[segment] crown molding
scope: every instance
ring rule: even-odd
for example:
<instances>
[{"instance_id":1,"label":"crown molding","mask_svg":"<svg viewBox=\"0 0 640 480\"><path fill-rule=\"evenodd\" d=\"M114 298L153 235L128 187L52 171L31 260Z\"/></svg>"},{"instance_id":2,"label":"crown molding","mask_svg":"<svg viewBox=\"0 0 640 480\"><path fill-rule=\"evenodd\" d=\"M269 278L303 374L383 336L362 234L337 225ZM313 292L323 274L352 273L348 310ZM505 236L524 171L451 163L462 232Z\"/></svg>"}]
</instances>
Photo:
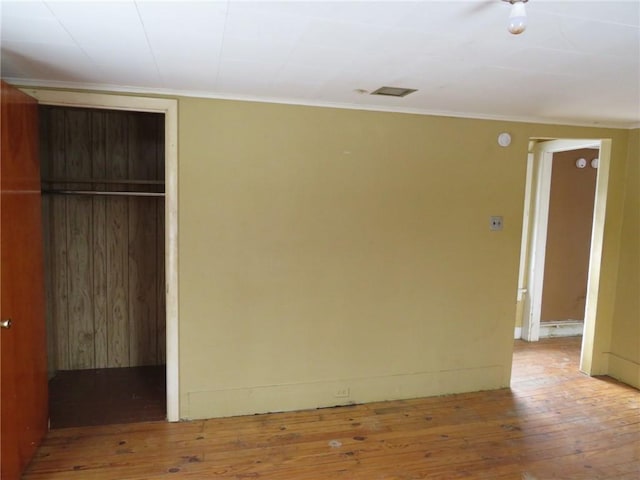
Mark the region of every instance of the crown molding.
<instances>
[{"instance_id":1,"label":"crown molding","mask_svg":"<svg viewBox=\"0 0 640 480\"><path fill-rule=\"evenodd\" d=\"M36 88L44 88L87 91L103 93L117 93L155 96L199 98L306 106L325 108L330 108L397 113L470 119L542 124L599 128L628 129L640 128L640 122L588 121L566 118L553 119L533 116L514 116L494 115L472 112L461 112L442 110L435 110L351 103L328 102L291 98L244 95L218 92L191 90L169 89L103 84L27 79L11 77L4 77L5 81L19 87Z\"/></svg>"}]
</instances>

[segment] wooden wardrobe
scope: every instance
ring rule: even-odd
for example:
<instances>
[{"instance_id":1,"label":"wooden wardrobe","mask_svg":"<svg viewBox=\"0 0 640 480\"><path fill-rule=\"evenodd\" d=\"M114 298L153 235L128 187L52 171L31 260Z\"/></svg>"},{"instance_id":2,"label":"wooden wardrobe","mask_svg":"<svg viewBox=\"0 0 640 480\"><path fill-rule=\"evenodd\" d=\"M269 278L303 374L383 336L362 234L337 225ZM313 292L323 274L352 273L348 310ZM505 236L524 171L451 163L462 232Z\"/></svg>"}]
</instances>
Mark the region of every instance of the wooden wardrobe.
<instances>
[{"instance_id":1,"label":"wooden wardrobe","mask_svg":"<svg viewBox=\"0 0 640 480\"><path fill-rule=\"evenodd\" d=\"M50 376L61 370L72 370L159 365L165 364L164 179L164 118L163 114L47 106L40 106L40 150L42 179L49 366Z\"/></svg>"}]
</instances>

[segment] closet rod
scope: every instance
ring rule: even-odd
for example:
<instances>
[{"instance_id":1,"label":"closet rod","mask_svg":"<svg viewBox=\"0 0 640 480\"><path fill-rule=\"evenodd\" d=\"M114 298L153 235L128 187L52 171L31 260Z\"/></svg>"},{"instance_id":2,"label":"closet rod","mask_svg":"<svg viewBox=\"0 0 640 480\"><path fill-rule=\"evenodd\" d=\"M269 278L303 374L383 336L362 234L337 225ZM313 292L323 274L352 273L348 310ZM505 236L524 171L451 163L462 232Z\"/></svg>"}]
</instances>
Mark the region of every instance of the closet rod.
<instances>
[{"instance_id":1,"label":"closet rod","mask_svg":"<svg viewBox=\"0 0 640 480\"><path fill-rule=\"evenodd\" d=\"M120 184L143 185L163 185L165 184L164 180L138 180L116 179L80 179L62 178L58 179L52 178L42 179L42 183L76 183L99 184Z\"/></svg>"},{"instance_id":2,"label":"closet rod","mask_svg":"<svg viewBox=\"0 0 640 480\"><path fill-rule=\"evenodd\" d=\"M57 190L45 189L41 191L43 194L62 195L83 195L106 196L128 196L151 197L165 197L165 192L138 192L130 191L132 192L120 191L106 191L74 190Z\"/></svg>"}]
</instances>

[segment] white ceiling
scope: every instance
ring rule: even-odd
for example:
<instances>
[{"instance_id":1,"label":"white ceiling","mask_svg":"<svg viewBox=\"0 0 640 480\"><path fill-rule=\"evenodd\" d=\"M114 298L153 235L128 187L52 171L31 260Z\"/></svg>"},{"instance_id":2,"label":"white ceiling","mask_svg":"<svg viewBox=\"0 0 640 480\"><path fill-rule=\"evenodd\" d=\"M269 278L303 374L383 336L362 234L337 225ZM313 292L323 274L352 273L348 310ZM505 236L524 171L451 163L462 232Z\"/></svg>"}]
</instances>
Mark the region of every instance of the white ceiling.
<instances>
[{"instance_id":1,"label":"white ceiling","mask_svg":"<svg viewBox=\"0 0 640 480\"><path fill-rule=\"evenodd\" d=\"M505 30L511 5L500 0L403 2L399 1L284 1L121 1L115 2L1 1L1 75L12 83L105 89L118 91L157 92L225 98L253 99L281 102L562 123L631 127L640 125L640 0L577 1L531 0L526 4L529 20L528 30L516 37ZM403 99L357 93L359 89L371 92L382 85L419 89Z\"/></svg>"}]
</instances>

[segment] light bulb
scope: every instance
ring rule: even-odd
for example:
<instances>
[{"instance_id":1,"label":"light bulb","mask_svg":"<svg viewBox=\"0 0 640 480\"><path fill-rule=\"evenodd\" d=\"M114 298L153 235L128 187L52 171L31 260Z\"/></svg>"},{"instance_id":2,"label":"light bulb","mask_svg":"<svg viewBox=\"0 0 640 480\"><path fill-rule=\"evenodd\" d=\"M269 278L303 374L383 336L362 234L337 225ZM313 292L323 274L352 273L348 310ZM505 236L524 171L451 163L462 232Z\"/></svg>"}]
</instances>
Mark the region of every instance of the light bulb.
<instances>
[{"instance_id":1,"label":"light bulb","mask_svg":"<svg viewBox=\"0 0 640 480\"><path fill-rule=\"evenodd\" d=\"M510 12L508 29L510 33L514 34L518 34L522 33L526 29L527 23L527 19L525 7L523 0L515 0L512 4L511 12Z\"/></svg>"}]
</instances>

